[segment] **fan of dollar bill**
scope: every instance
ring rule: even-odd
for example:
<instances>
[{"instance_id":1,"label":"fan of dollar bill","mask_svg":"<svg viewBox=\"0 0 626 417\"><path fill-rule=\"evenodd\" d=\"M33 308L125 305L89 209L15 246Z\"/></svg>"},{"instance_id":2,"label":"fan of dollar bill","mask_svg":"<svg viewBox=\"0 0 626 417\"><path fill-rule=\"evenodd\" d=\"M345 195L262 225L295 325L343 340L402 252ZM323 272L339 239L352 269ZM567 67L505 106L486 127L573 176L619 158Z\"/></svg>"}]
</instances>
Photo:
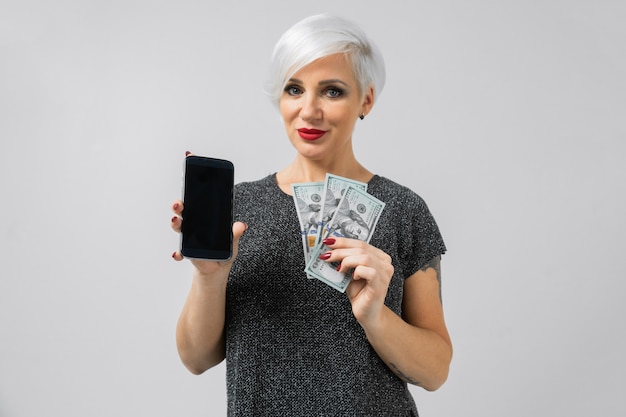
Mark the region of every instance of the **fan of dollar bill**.
<instances>
[{"instance_id":1,"label":"fan of dollar bill","mask_svg":"<svg viewBox=\"0 0 626 417\"><path fill-rule=\"evenodd\" d=\"M367 184L331 174L326 174L325 182L296 183L291 185L293 193L293 197L300 223L305 261L305 271L309 279L318 279L343 293L352 279L352 271L342 273L337 271L338 264L320 260L319 255L331 249L323 244L323 240L329 237L347 237L369 242L385 204L379 200L367 193Z\"/></svg>"}]
</instances>

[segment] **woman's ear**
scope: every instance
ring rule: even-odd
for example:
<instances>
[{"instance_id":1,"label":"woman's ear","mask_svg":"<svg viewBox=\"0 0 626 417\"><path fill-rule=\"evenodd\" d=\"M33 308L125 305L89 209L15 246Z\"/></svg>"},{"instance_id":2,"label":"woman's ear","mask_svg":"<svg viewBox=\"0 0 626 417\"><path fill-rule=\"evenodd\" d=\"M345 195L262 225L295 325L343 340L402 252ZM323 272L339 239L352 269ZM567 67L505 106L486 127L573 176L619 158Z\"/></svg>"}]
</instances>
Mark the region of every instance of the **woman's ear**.
<instances>
[{"instance_id":1,"label":"woman's ear","mask_svg":"<svg viewBox=\"0 0 626 417\"><path fill-rule=\"evenodd\" d=\"M374 88L371 84L366 91L364 95L361 110L360 115L364 116L368 114L371 110L374 104Z\"/></svg>"}]
</instances>

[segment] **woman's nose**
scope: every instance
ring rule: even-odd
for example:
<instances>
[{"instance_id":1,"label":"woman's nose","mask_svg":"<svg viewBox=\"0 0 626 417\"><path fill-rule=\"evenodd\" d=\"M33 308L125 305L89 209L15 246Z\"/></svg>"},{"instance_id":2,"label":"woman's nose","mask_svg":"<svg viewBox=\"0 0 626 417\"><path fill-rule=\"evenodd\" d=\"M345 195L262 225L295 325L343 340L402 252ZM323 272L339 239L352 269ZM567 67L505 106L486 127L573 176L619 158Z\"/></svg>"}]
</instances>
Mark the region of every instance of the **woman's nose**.
<instances>
[{"instance_id":1,"label":"woman's nose","mask_svg":"<svg viewBox=\"0 0 626 417\"><path fill-rule=\"evenodd\" d=\"M304 96L303 99L302 106L300 110L300 116L304 121L308 121L319 120L322 116L322 112L318 98L314 96Z\"/></svg>"}]
</instances>

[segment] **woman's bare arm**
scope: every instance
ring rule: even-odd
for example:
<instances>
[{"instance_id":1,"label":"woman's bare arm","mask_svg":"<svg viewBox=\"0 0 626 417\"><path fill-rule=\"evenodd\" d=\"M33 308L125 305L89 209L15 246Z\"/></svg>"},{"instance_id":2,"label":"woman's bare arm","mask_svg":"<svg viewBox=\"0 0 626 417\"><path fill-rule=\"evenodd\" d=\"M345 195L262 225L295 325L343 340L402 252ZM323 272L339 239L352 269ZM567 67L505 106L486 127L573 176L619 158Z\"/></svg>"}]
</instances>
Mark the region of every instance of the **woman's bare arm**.
<instances>
[{"instance_id":1,"label":"woman's bare arm","mask_svg":"<svg viewBox=\"0 0 626 417\"><path fill-rule=\"evenodd\" d=\"M239 239L246 230L246 224L237 221L233 226L233 256L229 261L221 262L197 260L191 260L194 267L191 287L179 318L176 330L176 342L180 358L187 368L194 374L199 374L220 363L225 358L224 331L226 296L226 286L231 266L236 256ZM182 221L181 216L183 209L183 203L178 201L173 204L173 209L176 214L171 221L171 228L179 233ZM173 258L179 261L184 259L178 250L173 254Z\"/></svg>"}]
</instances>

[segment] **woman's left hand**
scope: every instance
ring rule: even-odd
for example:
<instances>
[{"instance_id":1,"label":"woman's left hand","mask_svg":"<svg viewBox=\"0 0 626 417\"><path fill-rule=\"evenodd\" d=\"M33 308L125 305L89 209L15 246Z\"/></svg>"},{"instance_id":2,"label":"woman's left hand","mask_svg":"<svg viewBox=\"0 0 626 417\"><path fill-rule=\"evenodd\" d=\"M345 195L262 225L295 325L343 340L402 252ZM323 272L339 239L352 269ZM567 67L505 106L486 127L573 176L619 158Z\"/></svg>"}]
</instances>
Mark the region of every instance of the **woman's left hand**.
<instances>
[{"instance_id":1,"label":"woman's left hand","mask_svg":"<svg viewBox=\"0 0 626 417\"><path fill-rule=\"evenodd\" d=\"M375 323L380 319L389 284L394 271L390 256L381 250L363 241L347 238L331 237L324 242L331 250L326 253L326 262L340 262L339 271L345 273L353 270L353 280L347 287L346 292L352 305L353 314L362 326Z\"/></svg>"}]
</instances>

